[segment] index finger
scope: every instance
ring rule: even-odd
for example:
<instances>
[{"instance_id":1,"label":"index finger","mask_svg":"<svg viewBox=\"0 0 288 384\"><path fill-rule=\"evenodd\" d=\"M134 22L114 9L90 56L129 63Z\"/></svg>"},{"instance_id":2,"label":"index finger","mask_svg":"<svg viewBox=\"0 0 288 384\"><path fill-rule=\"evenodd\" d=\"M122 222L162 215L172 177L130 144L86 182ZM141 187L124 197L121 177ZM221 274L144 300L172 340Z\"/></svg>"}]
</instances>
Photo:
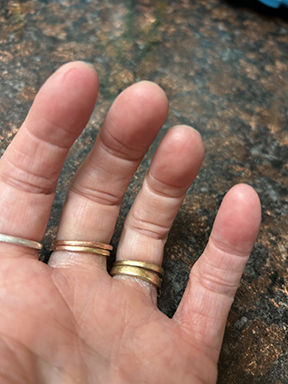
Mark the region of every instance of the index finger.
<instances>
[{"instance_id":1,"label":"index finger","mask_svg":"<svg viewBox=\"0 0 288 384\"><path fill-rule=\"evenodd\" d=\"M40 90L25 121L14 139L2 157L0 163L0 233L38 241L42 239L45 232L56 190L57 181L69 149L86 125L94 108L98 91L98 79L94 70L87 64L80 62L75 62L64 65L50 77ZM22 247L0 243L0 251L8 249L17 255L23 252ZM29 252L35 256L35 250L25 250Z\"/></svg>"}]
</instances>

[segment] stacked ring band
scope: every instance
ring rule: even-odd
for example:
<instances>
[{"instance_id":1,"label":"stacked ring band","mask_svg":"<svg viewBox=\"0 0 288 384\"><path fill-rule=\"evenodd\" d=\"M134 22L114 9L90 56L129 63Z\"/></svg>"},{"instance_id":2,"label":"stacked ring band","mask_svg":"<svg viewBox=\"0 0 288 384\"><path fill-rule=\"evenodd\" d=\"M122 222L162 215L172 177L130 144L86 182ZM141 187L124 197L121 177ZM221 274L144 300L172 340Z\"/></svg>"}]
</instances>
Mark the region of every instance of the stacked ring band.
<instances>
[{"instance_id":1,"label":"stacked ring band","mask_svg":"<svg viewBox=\"0 0 288 384\"><path fill-rule=\"evenodd\" d=\"M113 250L113 246L106 244L97 242L81 241L70 241L58 240L60 241L55 241L52 245L50 250L53 251L65 251L85 253L89 253L102 256L109 257L110 255L110 251Z\"/></svg>"},{"instance_id":2,"label":"stacked ring band","mask_svg":"<svg viewBox=\"0 0 288 384\"><path fill-rule=\"evenodd\" d=\"M41 243L34 241L17 237L12 236L3 234L0 234L0 242L4 242L12 244L19 245L34 249L40 250L44 247L43 246Z\"/></svg>"},{"instance_id":3,"label":"stacked ring band","mask_svg":"<svg viewBox=\"0 0 288 384\"><path fill-rule=\"evenodd\" d=\"M149 263L139 261L131 260L121 260L115 262L110 272L111 276L120 275L124 275L138 278L145 281L150 283L157 287L158 295L160 294L162 279L164 272L163 268L157 265Z\"/></svg>"}]
</instances>

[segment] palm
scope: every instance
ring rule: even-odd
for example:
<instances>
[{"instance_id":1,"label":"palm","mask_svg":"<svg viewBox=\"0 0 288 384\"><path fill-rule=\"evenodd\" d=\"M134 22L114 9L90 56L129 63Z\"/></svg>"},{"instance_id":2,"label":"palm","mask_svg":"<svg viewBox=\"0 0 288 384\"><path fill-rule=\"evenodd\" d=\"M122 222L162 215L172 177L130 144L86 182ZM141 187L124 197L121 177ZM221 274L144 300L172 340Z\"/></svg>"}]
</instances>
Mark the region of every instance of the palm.
<instances>
[{"instance_id":1,"label":"palm","mask_svg":"<svg viewBox=\"0 0 288 384\"><path fill-rule=\"evenodd\" d=\"M203 255L192 269L188 287L173 319L169 319L156 308L156 290L150 285L131 278L112 278L107 274L105 258L87 254L53 253L48 265L39 262L35 251L12 245L0 244L0 266L1 276L0 299L1 306L0 327L0 376L3 383L156 383L215 383L218 359L227 315L243 270L258 231L260 216L259 201L254 191L249 186L241 185L232 189L225 198L216 219L209 243ZM55 192L56 182L68 149L86 124L95 102L97 86L94 73L85 64L68 64L57 77L57 72L41 91L18 137L1 161L0 170L2 217L0 221L0 232L31 239L40 240L44 233ZM110 242L124 192L141 159L166 118L167 104L163 92L153 84L141 83L124 92L109 113L94 148L73 181L61 217L57 237L61 239L71 239ZM167 235L187 190L199 170L203 154L200 136L188 127L175 127L167 134L156 153L142 188L127 218L117 251L117 258L140 260L160 264ZM63 81L63 71L66 78L60 101L64 96L69 99L53 109L57 81ZM23 149L23 139L27 140L25 129L33 132L38 120L44 124L43 133L33 133L30 147ZM67 90L74 82L78 83L78 95ZM37 148L43 146L40 156L32 145L37 135ZM73 79L66 79L72 71Z\"/></svg>"},{"instance_id":2,"label":"palm","mask_svg":"<svg viewBox=\"0 0 288 384\"><path fill-rule=\"evenodd\" d=\"M101 281L101 296L95 286L95 276L85 277L87 285L78 284L77 280L83 281L81 274L70 271L51 271L46 265L29 260L13 266L13 261L9 267L13 272L13 279L17 284L11 284L11 276L7 275L11 286L1 291L1 300L3 311L1 323L1 334L7 344L14 343L15 356L9 363L13 368L13 379L23 380L23 361L26 361L25 374L28 383L48 382L59 382L112 383L177 383L195 383L210 382L204 378L203 371L212 381L216 373L216 362L201 346L188 340L186 332L180 328L178 324L164 315L138 291L127 289L117 281L105 279ZM46 365L46 382L42 379L37 369L39 365ZM131 311L131 301L135 306Z\"/></svg>"}]
</instances>

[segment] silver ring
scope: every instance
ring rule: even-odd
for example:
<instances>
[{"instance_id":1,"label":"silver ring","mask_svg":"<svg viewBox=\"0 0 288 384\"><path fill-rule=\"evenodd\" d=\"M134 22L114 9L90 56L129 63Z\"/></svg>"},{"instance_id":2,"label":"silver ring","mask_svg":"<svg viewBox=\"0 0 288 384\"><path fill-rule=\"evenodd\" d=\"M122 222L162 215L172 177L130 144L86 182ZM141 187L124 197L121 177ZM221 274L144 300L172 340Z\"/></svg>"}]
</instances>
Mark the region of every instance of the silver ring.
<instances>
[{"instance_id":1,"label":"silver ring","mask_svg":"<svg viewBox=\"0 0 288 384\"><path fill-rule=\"evenodd\" d=\"M25 239L17 237L1 234L0 235L0 242L4 242L14 244L23 246L39 250L43 248L43 246L42 244L35 241Z\"/></svg>"}]
</instances>

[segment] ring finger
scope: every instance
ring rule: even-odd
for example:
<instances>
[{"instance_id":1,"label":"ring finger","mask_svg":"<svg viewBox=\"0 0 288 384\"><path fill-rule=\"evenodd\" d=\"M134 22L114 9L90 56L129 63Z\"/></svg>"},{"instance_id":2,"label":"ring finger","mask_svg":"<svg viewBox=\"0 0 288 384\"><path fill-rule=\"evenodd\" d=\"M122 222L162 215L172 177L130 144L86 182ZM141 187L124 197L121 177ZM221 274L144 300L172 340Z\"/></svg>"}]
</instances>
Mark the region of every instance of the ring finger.
<instances>
[{"instance_id":1,"label":"ring finger","mask_svg":"<svg viewBox=\"0 0 288 384\"><path fill-rule=\"evenodd\" d=\"M156 152L148 172L144 180L143 185L126 219L118 247L117 252L117 260L132 260L155 264L160 266L162 262L164 247L167 237L175 217L181 205L187 190L190 186L195 178L200 168L204 154L204 149L201 137L198 132L187 126L176 126L169 131L160 144ZM136 279L132 279L124 275L124 279L134 286L142 280ZM141 284L142 286L152 288L151 284ZM123 274L120 279L123 280Z\"/></svg>"}]
</instances>

